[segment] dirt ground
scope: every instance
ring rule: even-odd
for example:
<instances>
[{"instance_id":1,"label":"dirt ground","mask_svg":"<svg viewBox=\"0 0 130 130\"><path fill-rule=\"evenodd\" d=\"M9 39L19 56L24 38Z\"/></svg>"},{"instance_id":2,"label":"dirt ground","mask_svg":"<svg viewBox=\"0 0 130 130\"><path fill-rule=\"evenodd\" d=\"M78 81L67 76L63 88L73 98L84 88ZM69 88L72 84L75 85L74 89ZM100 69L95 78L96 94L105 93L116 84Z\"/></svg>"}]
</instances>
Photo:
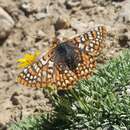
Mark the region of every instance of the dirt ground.
<instances>
[{"instance_id":1,"label":"dirt ground","mask_svg":"<svg viewBox=\"0 0 130 130\"><path fill-rule=\"evenodd\" d=\"M42 112L51 110L51 106L48 99L44 96L41 89L36 90L31 88L31 89L26 88L21 86L16 83L16 78L18 74L21 70L18 70L16 60L24 54L28 52L33 52L36 50L40 50L44 52L52 39L57 36L61 39L67 39L77 34L80 34L98 25L106 25L108 32L108 36L106 42L105 55L106 59L112 58L112 57L117 55L121 50L130 46L130 0L0 0L0 129L6 129L7 124L18 121L27 116L38 112Z\"/></svg>"}]
</instances>

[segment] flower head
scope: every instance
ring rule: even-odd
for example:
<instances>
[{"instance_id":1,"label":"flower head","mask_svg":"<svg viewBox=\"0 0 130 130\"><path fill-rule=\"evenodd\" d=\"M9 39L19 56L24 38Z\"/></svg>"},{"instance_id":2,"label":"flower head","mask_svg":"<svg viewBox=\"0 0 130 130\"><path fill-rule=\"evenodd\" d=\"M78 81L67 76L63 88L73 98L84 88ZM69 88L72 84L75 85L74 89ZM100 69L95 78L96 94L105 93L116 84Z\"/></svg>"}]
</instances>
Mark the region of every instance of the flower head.
<instances>
[{"instance_id":1,"label":"flower head","mask_svg":"<svg viewBox=\"0 0 130 130\"><path fill-rule=\"evenodd\" d=\"M33 53L35 54L28 53L24 55L25 56L21 58L16 61L20 63L18 66L18 67L23 68L24 68L33 63L38 59L36 58L40 55L40 51L36 51L36 52Z\"/></svg>"}]
</instances>

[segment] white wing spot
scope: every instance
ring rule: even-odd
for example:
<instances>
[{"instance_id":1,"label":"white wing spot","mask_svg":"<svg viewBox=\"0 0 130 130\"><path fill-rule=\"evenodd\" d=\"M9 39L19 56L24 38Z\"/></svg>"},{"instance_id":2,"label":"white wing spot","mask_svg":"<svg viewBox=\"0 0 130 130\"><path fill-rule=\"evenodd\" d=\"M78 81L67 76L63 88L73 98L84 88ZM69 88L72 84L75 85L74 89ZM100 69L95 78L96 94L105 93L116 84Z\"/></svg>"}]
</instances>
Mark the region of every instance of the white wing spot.
<instances>
[{"instance_id":1,"label":"white wing spot","mask_svg":"<svg viewBox=\"0 0 130 130\"><path fill-rule=\"evenodd\" d=\"M84 75L84 71L81 71L81 75Z\"/></svg>"},{"instance_id":2,"label":"white wing spot","mask_svg":"<svg viewBox=\"0 0 130 130\"><path fill-rule=\"evenodd\" d=\"M48 74L48 78L50 79L52 77L51 74Z\"/></svg>"},{"instance_id":3,"label":"white wing spot","mask_svg":"<svg viewBox=\"0 0 130 130\"><path fill-rule=\"evenodd\" d=\"M95 50L92 48L91 47L90 52L93 52Z\"/></svg>"},{"instance_id":4,"label":"white wing spot","mask_svg":"<svg viewBox=\"0 0 130 130\"><path fill-rule=\"evenodd\" d=\"M39 81L40 83L41 79L40 76L39 78L38 76L37 81Z\"/></svg>"},{"instance_id":5,"label":"white wing spot","mask_svg":"<svg viewBox=\"0 0 130 130\"><path fill-rule=\"evenodd\" d=\"M84 35L80 35L81 42L85 42L85 40Z\"/></svg>"},{"instance_id":6,"label":"white wing spot","mask_svg":"<svg viewBox=\"0 0 130 130\"><path fill-rule=\"evenodd\" d=\"M66 86L64 82L61 84L64 86Z\"/></svg>"},{"instance_id":7,"label":"white wing spot","mask_svg":"<svg viewBox=\"0 0 130 130\"><path fill-rule=\"evenodd\" d=\"M89 51L89 49L86 45L86 49L84 50Z\"/></svg>"},{"instance_id":8,"label":"white wing spot","mask_svg":"<svg viewBox=\"0 0 130 130\"><path fill-rule=\"evenodd\" d=\"M72 81L74 79L71 77L68 78Z\"/></svg>"},{"instance_id":9,"label":"white wing spot","mask_svg":"<svg viewBox=\"0 0 130 130\"><path fill-rule=\"evenodd\" d=\"M30 73L29 74L28 72L27 77L30 77Z\"/></svg>"},{"instance_id":10,"label":"white wing spot","mask_svg":"<svg viewBox=\"0 0 130 130\"><path fill-rule=\"evenodd\" d=\"M36 62L35 64L33 64L34 69L36 70L38 66L37 66Z\"/></svg>"},{"instance_id":11,"label":"white wing spot","mask_svg":"<svg viewBox=\"0 0 130 130\"><path fill-rule=\"evenodd\" d=\"M37 76L35 74L34 79L37 79Z\"/></svg>"},{"instance_id":12,"label":"white wing spot","mask_svg":"<svg viewBox=\"0 0 130 130\"><path fill-rule=\"evenodd\" d=\"M67 69L66 71L65 69L64 73L68 73Z\"/></svg>"},{"instance_id":13,"label":"white wing spot","mask_svg":"<svg viewBox=\"0 0 130 130\"><path fill-rule=\"evenodd\" d=\"M98 34L97 37L99 40L101 38Z\"/></svg>"},{"instance_id":14,"label":"white wing spot","mask_svg":"<svg viewBox=\"0 0 130 130\"><path fill-rule=\"evenodd\" d=\"M34 83L36 83L36 80L31 81Z\"/></svg>"},{"instance_id":15,"label":"white wing spot","mask_svg":"<svg viewBox=\"0 0 130 130\"><path fill-rule=\"evenodd\" d=\"M85 73L88 73L88 71L89 70L85 69Z\"/></svg>"},{"instance_id":16,"label":"white wing spot","mask_svg":"<svg viewBox=\"0 0 130 130\"><path fill-rule=\"evenodd\" d=\"M42 59L44 58L41 58L40 61L42 64L43 65L44 65L48 62Z\"/></svg>"},{"instance_id":17,"label":"white wing spot","mask_svg":"<svg viewBox=\"0 0 130 130\"><path fill-rule=\"evenodd\" d=\"M99 38L94 39L97 41L99 41Z\"/></svg>"},{"instance_id":18,"label":"white wing spot","mask_svg":"<svg viewBox=\"0 0 130 130\"><path fill-rule=\"evenodd\" d=\"M57 85L59 85L60 87L61 83L60 81L59 81L57 81Z\"/></svg>"},{"instance_id":19,"label":"white wing spot","mask_svg":"<svg viewBox=\"0 0 130 130\"><path fill-rule=\"evenodd\" d=\"M31 79L30 81L29 79L29 83L32 83Z\"/></svg>"},{"instance_id":20,"label":"white wing spot","mask_svg":"<svg viewBox=\"0 0 130 130\"><path fill-rule=\"evenodd\" d=\"M95 32L98 34L96 35L100 35L100 32L99 31Z\"/></svg>"},{"instance_id":21,"label":"white wing spot","mask_svg":"<svg viewBox=\"0 0 130 130\"><path fill-rule=\"evenodd\" d=\"M48 67L53 67L53 62L49 61L48 63Z\"/></svg>"},{"instance_id":22,"label":"white wing spot","mask_svg":"<svg viewBox=\"0 0 130 130\"><path fill-rule=\"evenodd\" d=\"M84 48L84 44L81 44L80 42L79 47L79 48L83 49Z\"/></svg>"},{"instance_id":23,"label":"white wing spot","mask_svg":"<svg viewBox=\"0 0 130 130\"><path fill-rule=\"evenodd\" d=\"M43 71L42 74L45 78L47 75L46 71Z\"/></svg>"},{"instance_id":24,"label":"white wing spot","mask_svg":"<svg viewBox=\"0 0 130 130\"><path fill-rule=\"evenodd\" d=\"M31 74L30 79L33 79L33 76Z\"/></svg>"},{"instance_id":25,"label":"white wing spot","mask_svg":"<svg viewBox=\"0 0 130 130\"><path fill-rule=\"evenodd\" d=\"M24 79L28 81L28 78L26 78Z\"/></svg>"},{"instance_id":26,"label":"white wing spot","mask_svg":"<svg viewBox=\"0 0 130 130\"><path fill-rule=\"evenodd\" d=\"M26 74L28 72L27 68L22 71Z\"/></svg>"},{"instance_id":27,"label":"white wing spot","mask_svg":"<svg viewBox=\"0 0 130 130\"><path fill-rule=\"evenodd\" d=\"M36 72L39 72L40 69L37 65Z\"/></svg>"},{"instance_id":28,"label":"white wing spot","mask_svg":"<svg viewBox=\"0 0 130 130\"><path fill-rule=\"evenodd\" d=\"M49 69L48 71L49 73L53 73L53 69Z\"/></svg>"},{"instance_id":29,"label":"white wing spot","mask_svg":"<svg viewBox=\"0 0 130 130\"><path fill-rule=\"evenodd\" d=\"M38 73L38 76L41 77L42 76L41 73Z\"/></svg>"},{"instance_id":30,"label":"white wing spot","mask_svg":"<svg viewBox=\"0 0 130 130\"><path fill-rule=\"evenodd\" d=\"M92 43L90 43L90 47L93 47L95 45Z\"/></svg>"},{"instance_id":31,"label":"white wing spot","mask_svg":"<svg viewBox=\"0 0 130 130\"><path fill-rule=\"evenodd\" d=\"M64 81L66 82L64 83L69 84L69 81L67 80Z\"/></svg>"}]
</instances>

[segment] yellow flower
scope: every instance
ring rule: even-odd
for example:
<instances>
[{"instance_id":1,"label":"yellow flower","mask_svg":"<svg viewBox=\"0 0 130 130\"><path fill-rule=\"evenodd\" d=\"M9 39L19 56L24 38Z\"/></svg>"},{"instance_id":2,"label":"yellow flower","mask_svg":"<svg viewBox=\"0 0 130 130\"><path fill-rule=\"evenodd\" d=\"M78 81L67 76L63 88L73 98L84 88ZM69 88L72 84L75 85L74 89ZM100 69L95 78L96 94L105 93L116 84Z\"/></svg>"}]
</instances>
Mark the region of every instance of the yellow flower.
<instances>
[{"instance_id":1,"label":"yellow flower","mask_svg":"<svg viewBox=\"0 0 130 130\"><path fill-rule=\"evenodd\" d=\"M40 54L40 51L36 51L34 54L30 54L30 53L24 55L24 57L17 60L17 62L21 63L19 64L18 67L23 68L24 68L35 62L37 58Z\"/></svg>"}]
</instances>

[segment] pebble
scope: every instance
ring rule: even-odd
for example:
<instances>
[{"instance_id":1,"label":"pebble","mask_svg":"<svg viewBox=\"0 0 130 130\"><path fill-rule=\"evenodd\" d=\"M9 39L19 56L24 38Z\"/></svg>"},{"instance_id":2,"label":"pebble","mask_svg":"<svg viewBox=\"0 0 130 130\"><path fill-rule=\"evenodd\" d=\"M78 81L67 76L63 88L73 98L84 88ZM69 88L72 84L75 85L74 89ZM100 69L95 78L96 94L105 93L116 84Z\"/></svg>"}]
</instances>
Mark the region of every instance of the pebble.
<instances>
[{"instance_id":1,"label":"pebble","mask_svg":"<svg viewBox=\"0 0 130 130\"><path fill-rule=\"evenodd\" d=\"M7 130L7 128L4 124L0 122L0 130Z\"/></svg>"},{"instance_id":2,"label":"pebble","mask_svg":"<svg viewBox=\"0 0 130 130\"><path fill-rule=\"evenodd\" d=\"M55 30L64 29L66 29L70 27L70 23L69 18L64 16L60 16L56 21L55 25L54 23L55 29Z\"/></svg>"},{"instance_id":3,"label":"pebble","mask_svg":"<svg viewBox=\"0 0 130 130\"><path fill-rule=\"evenodd\" d=\"M19 105L20 104L19 101L18 97L16 93L14 93L11 97L10 101L11 101L13 105Z\"/></svg>"},{"instance_id":4,"label":"pebble","mask_svg":"<svg viewBox=\"0 0 130 130\"><path fill-rule=\"evenodd\" d=\"M83 9L88 8L90 8L94 6L94 3L93 5L92 0L81 0L81 5Z\"/></svg>"},{"instance_id":5,"label":"pebble","mask_svg":"<svg viewBox=\"0 0 130 130\"><path fill-rule=\"evenodd\" d=\"M49 17L49 14L42 12L38 12L40 13L36 13L34 17L38 20L45 19L43 18Z\"/></svg>"},{"instance_id":6,"label":"pebble","mask_svg":"<svg viewBox=\"0 0 130 130\"><path fill-rule=\"evenodd\" d=\"M44 98L43 92L39 90L38 92L38 90L34 92L34 94L33 99L36 100Z\"/></svg>"},{"instance_id":7,"label":"pebble","mask_svg":"<svg viewBox=\"0 0 130 130\"><path fill-rule=\"evenodd\" d=\"M11 30L15 24L14 20L12 18L4 9L0 7L0 39L4 39L7 38L7 37L11 31Z\"/></svg>"},{"instance_id":8,"label":"pebble","mask_svg":"<svg viewBox=\"0 0 130 130\"><path fill-rule=\"evenodd\" d=\"M49 4L49 0L48 1L42 0L21 0L20 3L21 1L20 5L21 9L30 15L33 13L39 13L47 8L48 4Z\"/></svg>"},{"instance_id":9,"label":"pebble","mask_svg":"<svg viewBox=\"0 0 130 130\"><path fill-rule=\"evenodd\" d=\"M78 7L80 5L80 1L72 0L66 0L65 4L67 9L70 9L74 7Z\"/></svg>"},{"instance_id":10,"label":"pebble","mask_svg":"<svg viewBox=\"0 0 130 130\"><path fill-rule=\"evenodd\" d=\"M65 29L67 30L62 29L58 31L57 32L56 36L57 34L57 38L59 38L61 40L66 40L74 36L75 36L75 31L71 29Z\"/></svg>"},{"instance_id":11,"label":"pebble","mask_svg":"<svg viewBox=\"0 0 130 130\"><path fill-rule=\"evenodd\" d=\"M129 11L130 5L130 1L124 1L124 3L121 10L120 9L119 16L118 15L119 19L122 19L121 23L122 22L126 23L130 23L130 9Z\"/></svg>"},{"instance_id":12,"label":"pebble","mask_svg":"<svg viewBox=\"0 0 130 130\"><path fill-rule=\"evenodd\" d=\"M21 1L21 6L20 4L21 8L22 9L27 12L30 13L28 12L32 12L32 10L31 3L27 0L23 0L25 1Z\"/></svg>"},{"instance_id":13,"label":"pebble","mask_svg":"<svg viewBox=\"0 0 130 130\"><path fill-rule=\"evenodd\" d=\"M122 35L119 35L119 38L118 42L121 47L128 47L128 36L124 34L120 34Z\"/></svg>"},{"instance_id":14,"label":"pebble","mask_svg":"<svg viewBox=\"0 0 130 130\"><path fill-rule=\"evenodd\" d=\"M72 19L71 22L71 27L79 33L81 33L86 32L87 28L87 24L86 24L81 21L75 20L77 19Z\"/></svg>"}]
</instances>

